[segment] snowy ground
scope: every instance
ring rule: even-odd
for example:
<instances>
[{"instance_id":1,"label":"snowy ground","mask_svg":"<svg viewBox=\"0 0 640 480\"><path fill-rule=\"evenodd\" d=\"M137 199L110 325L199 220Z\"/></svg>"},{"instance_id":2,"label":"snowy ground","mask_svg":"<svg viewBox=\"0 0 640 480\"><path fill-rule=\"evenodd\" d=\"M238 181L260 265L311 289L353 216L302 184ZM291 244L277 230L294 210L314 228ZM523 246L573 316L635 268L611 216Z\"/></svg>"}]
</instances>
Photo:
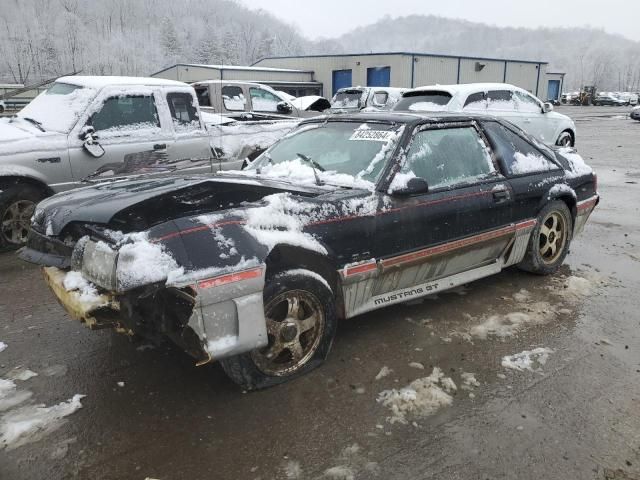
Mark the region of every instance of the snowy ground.
<instances>
[{"instance_id":1,"label":"snowy ground","mask_svg":"<svg viewBox=\"0 0 640 480\"><path fill-rule=\"evenodd\" d=\"M342 323L326 365L295 382L262 392L244 394L227 379L217 364L196 368L190 358L176 349L134 345L109 331L91 332L67 317L47 289L38 271L7 254L0 256L0 341L7 345L0 355L0 393L30 392L19 406L0 412L0 435L22 407L32 421L43 403L48 423L35 431L23 446L0 447L0 477L14 480L84 478L99 480L128 478L305 479L557 479L640 479L640 258L640 166L636 161L640 124L622 117L626 108L559 108L577 119L579 150L597 170L603 200L582 235L575 241L562 272L549 279L512 270L422 302L388 308Z\"/></svg>"}]
</instances>

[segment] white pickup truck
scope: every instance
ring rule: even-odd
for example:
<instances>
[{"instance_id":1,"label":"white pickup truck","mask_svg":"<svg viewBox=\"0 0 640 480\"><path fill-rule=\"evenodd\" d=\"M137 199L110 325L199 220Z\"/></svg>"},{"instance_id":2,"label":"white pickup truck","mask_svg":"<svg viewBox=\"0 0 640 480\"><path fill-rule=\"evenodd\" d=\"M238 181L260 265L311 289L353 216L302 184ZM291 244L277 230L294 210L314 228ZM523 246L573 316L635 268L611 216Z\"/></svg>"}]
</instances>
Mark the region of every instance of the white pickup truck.
<instances>
[{"instance_id":1,"label":"white pickup truck","mask_svg":"<svg viewBox=\"0 0 640 480\"><path fill-rule=\"evenodd\" d=\"M0 119L0 250L22 244L26 240L31 216L38 201L50 195L83 185L82 180L108 172L117 175L133 172L157 172L188 169L192 173L213 172L223 167L211 149L210 138L201 116L195 90L182 82L150 78L74 76L60 78L15 116Z\"/></svg>"}]
</instances>

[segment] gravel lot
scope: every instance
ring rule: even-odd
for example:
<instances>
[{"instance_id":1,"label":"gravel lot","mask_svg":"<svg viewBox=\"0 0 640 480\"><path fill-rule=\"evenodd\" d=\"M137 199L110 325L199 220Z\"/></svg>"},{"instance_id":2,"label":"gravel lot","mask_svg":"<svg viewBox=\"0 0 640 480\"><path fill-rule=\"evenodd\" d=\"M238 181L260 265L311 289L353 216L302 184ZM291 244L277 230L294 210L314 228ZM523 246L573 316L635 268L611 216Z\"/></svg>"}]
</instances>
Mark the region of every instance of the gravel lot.
<instances>
[{"instance_id":1,"label":"gravel lot","mask_svg":"<svg viewBox=\"0 0 640 480\"><path fill-rule=\"evenodd\" d=\"M10 450L0 448L0 479L20 480L81 478L86 479L337 479L640 479L640 174L639 157L640 123L628 120L628 108L598 107L559 107L560 111L574 117L578 126L577 149L597 171L602 200L580 238L575 239L562 272L550 278L533 276L513 269L417 304L395 306L343 322L327 364L306 377L270 390L246 394L233 385L216 364L196 368L188 356L173 348L146 348L110 331L91 332L67 316L44 285L39 270L20 261L12 254L0 255L0 340L9 345L0 355L0 379L12 376L18 368L28 368L39 375L17 383L19 389L33 392L28 402L50 406L84 393L83 407L38 441ZM451 404L424 418L410 418L407 424L389 422L390 409L376 401L381 390L398 389L431 373L436 366L457 385ZM521 372L501 365L502 357L537 348L551 349L546 363ZM481 325L506 321L522 321L503 338L483 338ZM479 385L464 386L462 373L473 373ZM375 379L385 365L392 372Z\"/></svg>"}]
</instances>

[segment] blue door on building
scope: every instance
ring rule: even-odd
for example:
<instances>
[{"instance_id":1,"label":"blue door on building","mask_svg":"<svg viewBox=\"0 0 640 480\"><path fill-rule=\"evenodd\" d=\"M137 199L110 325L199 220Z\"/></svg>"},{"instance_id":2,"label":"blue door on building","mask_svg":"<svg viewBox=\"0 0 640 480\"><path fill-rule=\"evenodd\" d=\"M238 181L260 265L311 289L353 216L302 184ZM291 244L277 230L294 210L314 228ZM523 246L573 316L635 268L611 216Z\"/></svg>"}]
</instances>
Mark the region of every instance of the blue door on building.
<instances>
[{"instance_id":1,"label":"blue door on building","mask_svg":"<svg viewBox=\"0 0 640 480\"><path fill-rule=\"evenodd\" d=\"M549 80L548 83L548 95L547 93L548 100L559 100L560 94L560 80Z\"/></svg>"},{"instance_id":2,"label":"blue door on building","mask_svg":"<svg viewBox=\"0 0 640 480\"><path fill-rule=\"evenodd\" d=\"M352 87L352 70L348 69L349 70L334 70L332 73L332 96L341 88Z\"/></svg>"},{"instance_id":3,"label":"blue door on building","mask_svg":"<svg viewBox=\"0 0 640 480\"><path fill-rule=\"evenodd\" d=\"M380 87L390 87L390 67L373 67L367 69L367 86Z\"/></svg>"}]
</instances>

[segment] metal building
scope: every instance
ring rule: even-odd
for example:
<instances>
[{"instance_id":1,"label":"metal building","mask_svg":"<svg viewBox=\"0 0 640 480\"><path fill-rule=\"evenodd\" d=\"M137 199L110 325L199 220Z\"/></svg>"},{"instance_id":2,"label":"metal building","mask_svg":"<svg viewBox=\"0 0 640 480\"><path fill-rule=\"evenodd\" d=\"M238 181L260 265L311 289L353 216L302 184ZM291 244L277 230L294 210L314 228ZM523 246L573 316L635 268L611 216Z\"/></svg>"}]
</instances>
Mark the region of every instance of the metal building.
<instances>
[{"instance_id":1,"label":"metal building","mask_svg":"<svg viewBox=\"0 0 640 480\"><path fill-rule=\"evenodd\" d=\"M278 57L266 57L254 63L253 67L293 69L300 71L313 71L313 79L323 85L323 96L331 97L337 89L350 86L372 86L415 87L424 85L487 82L500 82L513 84L527 90L542 99L547 101L547 62L539 61L517 60L404 52L320 55Z\"/></svg>"},{"instance_id":2,"label":"metal building","mask_svg":"<svg viewBox=\"0 0 640 480\"><path fill-rule=\"evenodd\" d=\"M255 67L222 65L185 64L181 63L166 68L152 74L150 76L161 78L180 81L188 83L207 80L225 80L248 81L256 82L268 85L277 90L281 90L295 96L318 95L322 92L322 85L314 79L314 71L310 69L298 69L263 67Z\"/></svg>"}]
</instances>

